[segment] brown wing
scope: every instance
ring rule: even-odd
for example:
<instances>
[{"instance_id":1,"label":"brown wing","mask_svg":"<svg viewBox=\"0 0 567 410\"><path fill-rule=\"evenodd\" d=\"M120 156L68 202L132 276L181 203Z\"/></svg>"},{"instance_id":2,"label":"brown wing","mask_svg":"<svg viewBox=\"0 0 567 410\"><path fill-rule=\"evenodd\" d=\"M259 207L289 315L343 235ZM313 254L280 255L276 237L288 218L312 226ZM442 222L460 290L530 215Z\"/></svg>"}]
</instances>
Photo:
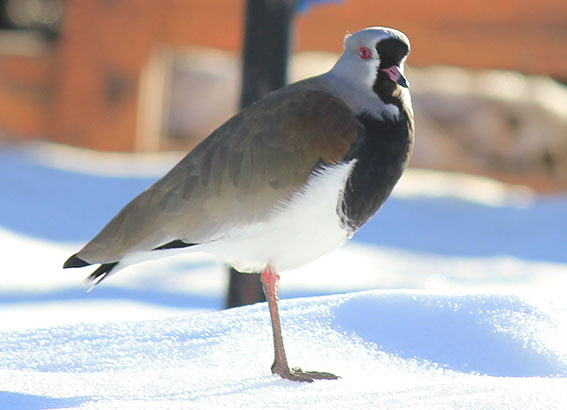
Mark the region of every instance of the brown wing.
<instances>
[{"instance_id":1,"label":"brown wing","mask_svg":"<svg viewBox=\"0 0 567 410\"><path fill-rule=\"evenodd\" d=\"M275 205L289 198L304 185L313 169L324 164L338 164L346 155L358 132L355 117L347 106L340 100L323 91L319 91L297 84L276 92L233 117L209 136L162 178L129 203L77 256L90 263L105 263L117 261L130 252L154 249L172 241L181 240L187 243L202 243L220 238L228 227L260 221L268 217Z\"/></svg>"}]
</instances>

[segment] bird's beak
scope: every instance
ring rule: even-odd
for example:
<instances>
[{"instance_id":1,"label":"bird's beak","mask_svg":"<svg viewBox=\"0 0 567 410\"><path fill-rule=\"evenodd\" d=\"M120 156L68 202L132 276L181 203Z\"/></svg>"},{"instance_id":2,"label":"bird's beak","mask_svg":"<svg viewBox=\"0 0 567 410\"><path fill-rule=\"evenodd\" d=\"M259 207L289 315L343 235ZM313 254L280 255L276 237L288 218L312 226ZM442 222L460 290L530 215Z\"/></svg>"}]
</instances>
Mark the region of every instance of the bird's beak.
<instances>
[{"instance_id":1,"label":"bird's beak","mask_svg":"<svg viewBox=\"0 0 567 410\"><path fill-rule=\"evenodd\" d=\"M385 72L392 81L402 86L403 87L407 88L409 87L409 83L407 80L399 70L399 68L395 65L392 66L387 68L381 69L379 70Z\"/></svg>"}]
</instances>

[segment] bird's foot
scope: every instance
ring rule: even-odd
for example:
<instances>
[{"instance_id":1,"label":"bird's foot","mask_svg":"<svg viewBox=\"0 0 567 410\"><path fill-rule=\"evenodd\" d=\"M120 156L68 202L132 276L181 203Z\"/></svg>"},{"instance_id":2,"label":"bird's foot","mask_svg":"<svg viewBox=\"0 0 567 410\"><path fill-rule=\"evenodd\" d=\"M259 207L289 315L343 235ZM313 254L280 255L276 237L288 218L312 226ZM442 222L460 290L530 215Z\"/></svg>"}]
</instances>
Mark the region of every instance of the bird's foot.
<instances>
[{"instance_id":1,"label":"bird's foot","mask_svg":"<svg viewBox=\"0 0 567 410\"><path fill-rule=\"evenodd\" d=\"M280 367L272 366L272 374L277 374L284 379L300 382L312 382L315 380L335 380L340 377L331 373L325 372L307 371L303 371L299 368L294 368L290 369L286 366L287 367Z\"/></svg>"}]
</instances>

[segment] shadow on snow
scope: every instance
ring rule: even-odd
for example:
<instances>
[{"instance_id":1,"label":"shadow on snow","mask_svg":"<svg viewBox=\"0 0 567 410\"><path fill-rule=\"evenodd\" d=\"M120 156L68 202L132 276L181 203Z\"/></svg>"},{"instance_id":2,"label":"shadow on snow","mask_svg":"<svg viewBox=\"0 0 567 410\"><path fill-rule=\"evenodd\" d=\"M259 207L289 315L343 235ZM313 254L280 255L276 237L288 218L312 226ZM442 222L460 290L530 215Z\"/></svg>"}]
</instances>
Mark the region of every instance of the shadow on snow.
<instances>
[{"instance_id":1,"label":"shadow on snow","mask_svg":"<svg viewBox=\"0 0 567 410\"><path fill-rule=\"evenodd\" d=\"M400 293L383 295L378 298L373 295L361 295L345 302L335 308L334 327L342 332L352 332L367 342L375 344L381 351L407 359L429 362L450 370L494 376L523 377L567 376L567 364L559 360L559 354L546 344L553 334L542 335L545 330L553 327L553 323L543 312L513 296L423 296Z\"/></svg>"}]
</instances>

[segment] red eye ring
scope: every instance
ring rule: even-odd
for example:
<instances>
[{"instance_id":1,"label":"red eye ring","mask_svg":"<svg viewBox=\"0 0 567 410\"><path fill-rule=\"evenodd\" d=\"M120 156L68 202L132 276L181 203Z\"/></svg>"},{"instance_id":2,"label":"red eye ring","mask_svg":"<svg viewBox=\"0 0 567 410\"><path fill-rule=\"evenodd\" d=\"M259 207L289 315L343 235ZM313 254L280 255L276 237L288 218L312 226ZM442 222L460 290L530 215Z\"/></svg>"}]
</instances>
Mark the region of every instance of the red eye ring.
<instances>
[{"instance_id":1,"label":"red eye ring","mask_svg":"<svg viewBox=\"0 0 567 410\"><path fill-rule=\"evenodd\" d=\"M359 48L359 50L360 58L364 60L368 59L371 57L371 53L369 49L366 47L363 46Z\"/></svg>"}]
</instances>

